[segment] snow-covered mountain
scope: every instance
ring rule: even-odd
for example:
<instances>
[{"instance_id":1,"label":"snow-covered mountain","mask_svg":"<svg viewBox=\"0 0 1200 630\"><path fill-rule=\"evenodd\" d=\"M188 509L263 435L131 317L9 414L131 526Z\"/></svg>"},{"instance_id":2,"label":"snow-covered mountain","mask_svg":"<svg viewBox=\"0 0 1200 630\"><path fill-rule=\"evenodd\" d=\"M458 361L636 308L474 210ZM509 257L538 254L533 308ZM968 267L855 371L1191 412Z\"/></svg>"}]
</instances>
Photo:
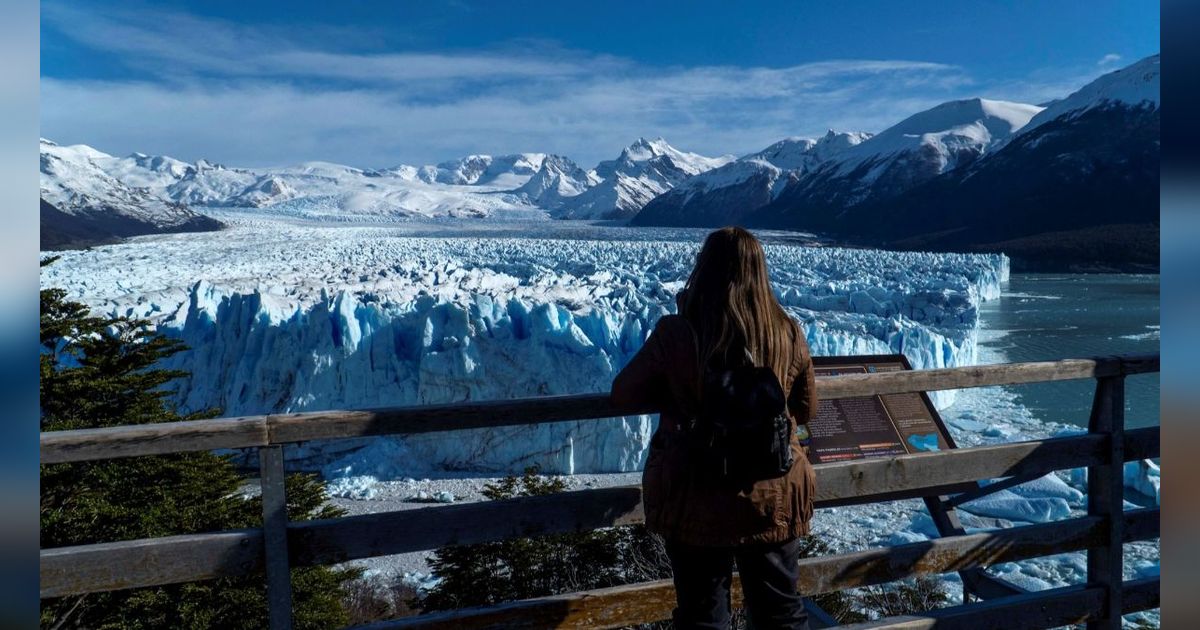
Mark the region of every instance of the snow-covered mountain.
<instances>
[{"instance_id":1,"label":"snow-covered mountain","mask_svg":"<svg viewBox=\"0 0 1200 630\"><path fill-rule=\"evenodd\" d=\"M555 217L582 219L618 219L632 217L652 199L668 191L689 177L708 171L733 161L732 155L713 158L674 149L662 137L651 140L641 138L625 148L615 160L602 161L590 174L601 181L576 196L562 199L560 204L552 210Z\"/></svg>"},{"instance_id":2,"label":"snow-covered mountain","mask_svg":"<svg viewBox=\"0 0 1200 630\"><path fill-rule=\"evenodd\" d=\"M631 221L635 225L713 226L739 222L747 213L770 203L786 185L804 175L814 171L848 149L871 137L866 133L839 133L831 130L820 139L790 138L777 142L760 151L687 179L671 190L653 199Z\"/></svg>"},{"instance_id":3,"label":"snow-covered mountain","mask_svg":"<svg viewBox=\"0 0 1200 630\"><path fill-rule=\"evenodd\" d=\"M1090 83L1065 98L1052 102L1023 128L1020 133L1028 133L1048 122L1065 117L1070 120L1098 108L1117 108L1157 110L1160 102L1160 55L1154 55L1126 67L1105 75Z\"/></svg>"},{"instance_id":4,"label":"snow-covered mountain","mask_svg":"<svg viewBox=\"0 0 1200 630\"><path fill-rule=\"evenodd\" d=\"M589 172L565 156L541 153L522 153L496 156L474 155L425 166L400 165L385 169L367 170L326 162L309 162L278 168L232 168L204 160L191 163L167 156L136 153L119 158L82 145L64 148L47 141L43 146L43 196L48 204L70 208L103 205L120 208L128 215L140 213L163 217L179 215L175 223L189 225L184 218L198 216L186 207L261 209L267 214L333 221L389 220L411 217L487 217L491 216L585 218L622 218L638 211L648 201L687 178L731 161L733 157L711 158L678 150L660 138L653 140L640 139L622 151L617 159L602 162ZM69 167L60 165L67 153Z\"/></svg>"},{"instance_id":5,"label":"snow-covered mountain","mask_svg":"<svg viewBox=\"0 0 1200 630\"><path fill-rule=\"evenodd\" d=\"M62 204L68 210L85 207L115 207L130 215L144 214L165 217L164 224L190 225L183 218L170 220L171 212L182 217L199 216L186 207L209 207L261 208L270 214L336 221L383 220L416 216L458 216L483 217L503 213L546 216L537 205L512 190L525 186L541 169L545 154L531 153L500 156L474 155L433 166L400 166L379 170L365 170L338 164L314 161L286 167L253 169L231 168L204 160L191 163L169 157L137 153L118 158L86 146L60 147L48 141L43 143L43 200L55 208ZM561 194L579 194L566 185L560 187ZM585 178L585 187L596 181Z\"/></svg>"},{"instance_id":6,"label":"snow-covered mountain","mask_svg":"<svg viewBox=\"0 0 1200 630\"><path fill-rule=\"evenodd\" d=\"M1038 106L975 98L949 102L914 115L876 135L830 132L820 139L787 139L724 167L689 180L650 203L632 222L642 225L712 225L740 221L757 210L775 202L832 214L872 199L889 198L937 175L972 162L1024 125L1042 109Z\"/></svg>"},{"instance_id":7,"label":"snow-covered mountain","mask_svg":"<svg viewBox=\"0 0 1200 630\"><path fill-rule=\"evenodd\" d=\"M544 208L557 208L566 198L576 196L602 181L595 173L585 171L573 161L566 157L557 155L546 156L537 172L523 185L514 192L524 195L529 202Z\"/></svg>"},{"instance_id":8,"label":"snow-covered mountain","mask_svg":"<svg viewBox=\"0 0 1200 630\"><path fill-rule=\"evenodd\" d=\"M778 168L786 171L799 170L807 171L812 169L870 138L873 134L862 132L837 132L830 130L819 139L793 137L779 141L756 153L744 157L743 160L766 160Z\"/></svg>"},{"instance_id":9,"label":"snow-covered mountain","mask_svg":"<svg viewBox=\"0 0 1200 630\"><path fill-rule=\"evenodd\" d=\"M147 188L130 185L106 172L99 164L113 161L113 157L85 145L61 146L44 139L40 143L40 178L42 246L46 248L62 247L85 243L109 241L131 235L167 232L216 230L223 226L220 222L193 212L186 206L158 196ZM158 164L163 168L172 168L172 164Z\"/></svg>"},{"instance_id":10,"label":"snow-covered mountain","mask_svg":"<svg viewBox=\"0 0 1200 630\"><path fill-rule=\"evenodd\" d=\"M501 156L479 155L471 155L460 159L443 162L434 167L420 167L416 169L418 178L427 183L437 183L455 185L488 185L500 188L515 188L522 185L539 170L546 155L542 153L521 153Z\"/></svg>"},{"instance_id":11,"label":"snow-covered mountain","mask_svg":"<svg viewBox=\"0 0 1200 630\"><path fill-rule=\"evenodd\" d=\"M983 143L967 142L967 154L955 164L946 162L941 173L885 196L874 195L852 204L816 186L806 190L793 184L770 204L746 218L751 225L817 230L859 242L898 248L1003 251L1012 256L1015 269L1155 270L1158 264L1159 179L1160 165L1159 63L1157 55L1100 77L1063 99L1054 102L1004 138L987 128L991 139L986 151L972 158L972 147ZM986 130L977 127L954 140L938 139L940 146L955 147ZM1015 128L1028 109L1014 113L1007 107L997 115ZM916 171L937 166L935 160ZM941 160L936 153L917 153ZM879 135L859 147L875 143Z\"/></svg>"}]
</instances>

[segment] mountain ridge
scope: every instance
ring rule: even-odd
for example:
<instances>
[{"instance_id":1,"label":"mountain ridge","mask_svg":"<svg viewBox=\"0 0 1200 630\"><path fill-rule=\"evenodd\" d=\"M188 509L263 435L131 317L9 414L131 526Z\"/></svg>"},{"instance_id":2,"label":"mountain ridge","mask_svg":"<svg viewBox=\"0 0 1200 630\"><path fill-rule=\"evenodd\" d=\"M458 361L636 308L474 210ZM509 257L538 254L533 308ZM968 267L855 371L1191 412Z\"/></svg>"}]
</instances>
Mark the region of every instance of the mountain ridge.
<instances>
[{"instance_id":1,"label":"mountain ridge","mask_svg":"<svg viewBox=\"0 0 1200 630\"><path fill-rule=\"evenodd\" d=\"M1088 242L1121 230L1089 230L1100 225L1156 225L1155 204L1144 191L1158 171L1158 55L1100 77L1067 96L1036 105L981 98L952 100L912 115L877 133L832 130L817 138L788 137L747 155L709 157L676 149L660 137L639 137L614 157L587 170L565 156L546 153L474 154L432 165L365 169L318 161L273 168L232 168L202 159L191 163L166 156L135 153L119 158L85 145L61 146L42 140L42 212L57 230L77 216L96 226L106 214L114 225L97 230L103 240L141 228L143 233L220 225L194 209L209 207L270 208L272 213L319 220L388 220L417 216L511 216L574 219L628 220L632 225L713 226L731 224L819 232L848 243L901 248L951 248L993 251L995 247L1045 249L1035 230L1075 235ZM1061 194L1053 188L1064 183L1087 189ZM1124 213L1106 210L1118 202L1136 205ZM1012 229L1023 221L1030 229Z\"/></svg>"}]
</instances>

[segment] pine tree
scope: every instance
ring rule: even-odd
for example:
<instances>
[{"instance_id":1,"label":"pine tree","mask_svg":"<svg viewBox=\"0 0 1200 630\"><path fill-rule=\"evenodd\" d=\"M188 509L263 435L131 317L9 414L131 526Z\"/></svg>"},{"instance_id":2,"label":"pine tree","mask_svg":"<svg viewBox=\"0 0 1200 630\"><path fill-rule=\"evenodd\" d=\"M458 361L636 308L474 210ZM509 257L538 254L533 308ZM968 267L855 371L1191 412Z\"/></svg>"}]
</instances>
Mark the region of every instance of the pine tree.
<instances>
[{"instance_id":1,"label":"pine tree","mask_svg":"<svg viewBox=\"0 0 1200 630\"><path fill-rule=\"evenodd\" d=\"M41 466L40 532L42 548L261 526L261 500L243 492L244 480L227 457L206 452ZM187 373L157 368L158 362L184 349L184 344L153 331L143 319L92 317L84 305L68 300L61 289L41 290L41 430L48 431L192 420L218 415L215 409L184 415L175 409L164 386ZM45 628L261 628L266 626L265 582L261 573L240 577L42 601L41 622ZM295 627L325 628L345 626L349 618L342 602L342 587L360 571L313 567L292 570ZM288 475L287 484L289 520L336 517L343 513L326 503L323 483L309 475Z\"/></svg>"}]
</instances>

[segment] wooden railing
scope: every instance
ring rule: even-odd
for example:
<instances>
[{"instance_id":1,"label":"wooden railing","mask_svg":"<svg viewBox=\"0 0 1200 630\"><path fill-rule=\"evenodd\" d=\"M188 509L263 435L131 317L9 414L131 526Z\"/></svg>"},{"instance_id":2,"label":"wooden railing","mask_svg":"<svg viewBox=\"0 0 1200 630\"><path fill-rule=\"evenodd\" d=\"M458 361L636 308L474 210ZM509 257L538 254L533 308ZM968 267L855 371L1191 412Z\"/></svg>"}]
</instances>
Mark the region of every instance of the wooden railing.
<instances>
[{"instance_id":1,"label":"wooden railing","mask_svg":"<svg viewBox=\"0 0 1200 630\"><path fill-rule=\"evenodd\" d=\"M282 448L296 442L519 425L653 413L654 409L615 407L605 394L415 407L260 416L41 433L41 462L48 464L230 448L258 448L260 456L264 525L258 528L46 549L41 550L41 597L48 598L266 572L271 628L291 628L290 569L435 548L638 523L643 519L640 486L618 487L292 523L286 522ZM945 486L1004 477L1012 484L1057 470L1088 467L1088 513L1085 517L801 560L800 589L806 596L912 577L960 570L967 577L990 565L1073 551L1087 551L1087 578L1085 584L1028 593L1010 586L975 591L988 600L865 624L870 627L927 627L938 623L982 627L1048 627L1087 622L1089 627L1119 628L1121 615L1158 607L1159 578L1122 581L1122 544L1159 537L1159 508L1123 510L1123 462L1159 456L1159 428L1124 430L1124 376L1159 371L1156 354L827 377L818 379L818 396L825 399L1076 379L1097 379L1088 434L920 454L817 465L817 508L926 496ZM670 580L552 596L492 606L436 613L375 624L372 628L565 627L611 628L668 618L675 601Z\"/></svg>"}]
</instances>

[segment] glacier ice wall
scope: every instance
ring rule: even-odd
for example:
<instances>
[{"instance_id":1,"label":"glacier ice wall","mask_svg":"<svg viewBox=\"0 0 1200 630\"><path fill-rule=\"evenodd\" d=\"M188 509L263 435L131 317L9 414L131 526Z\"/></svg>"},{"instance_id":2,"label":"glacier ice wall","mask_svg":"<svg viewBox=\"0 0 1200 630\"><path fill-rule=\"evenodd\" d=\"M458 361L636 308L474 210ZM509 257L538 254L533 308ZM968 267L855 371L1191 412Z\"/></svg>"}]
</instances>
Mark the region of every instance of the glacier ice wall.
<instances>
[{"instance_id":1,"label":"glacier ice wall","mask_svg":"<svg viewBox=\"0 0 1200 630\"><path fill-rule=\"evenodd\" d=\"M219 407L225 415L407 405L607 391L615 374L632 357L662 315L671 312L698 248L696 240L639 240L636 230L592 240L553 238L398 238L394 229L311 227L256 221L215 236L151 239L69 255L44 271L44 283L62 286L100 311L150 318L164 333L181 338L191 349L170 359L169 365L191 373L174 390L184 410ZM815 354L905 353L916 369L975 364L979 301L997 296L1009 270L1004 256L909 253L768 245L772 281L783 305L802 325ZM632 417L413 436L403 439L413 469L432 466L511 472L535 463L554 473L634 471L641 466L654 425L653 416ZM291 454L314 468L362 442L346 441L304 446ZM947 405L954 393L940 392L934 402Z\"/></svg>"}]
</instances>

